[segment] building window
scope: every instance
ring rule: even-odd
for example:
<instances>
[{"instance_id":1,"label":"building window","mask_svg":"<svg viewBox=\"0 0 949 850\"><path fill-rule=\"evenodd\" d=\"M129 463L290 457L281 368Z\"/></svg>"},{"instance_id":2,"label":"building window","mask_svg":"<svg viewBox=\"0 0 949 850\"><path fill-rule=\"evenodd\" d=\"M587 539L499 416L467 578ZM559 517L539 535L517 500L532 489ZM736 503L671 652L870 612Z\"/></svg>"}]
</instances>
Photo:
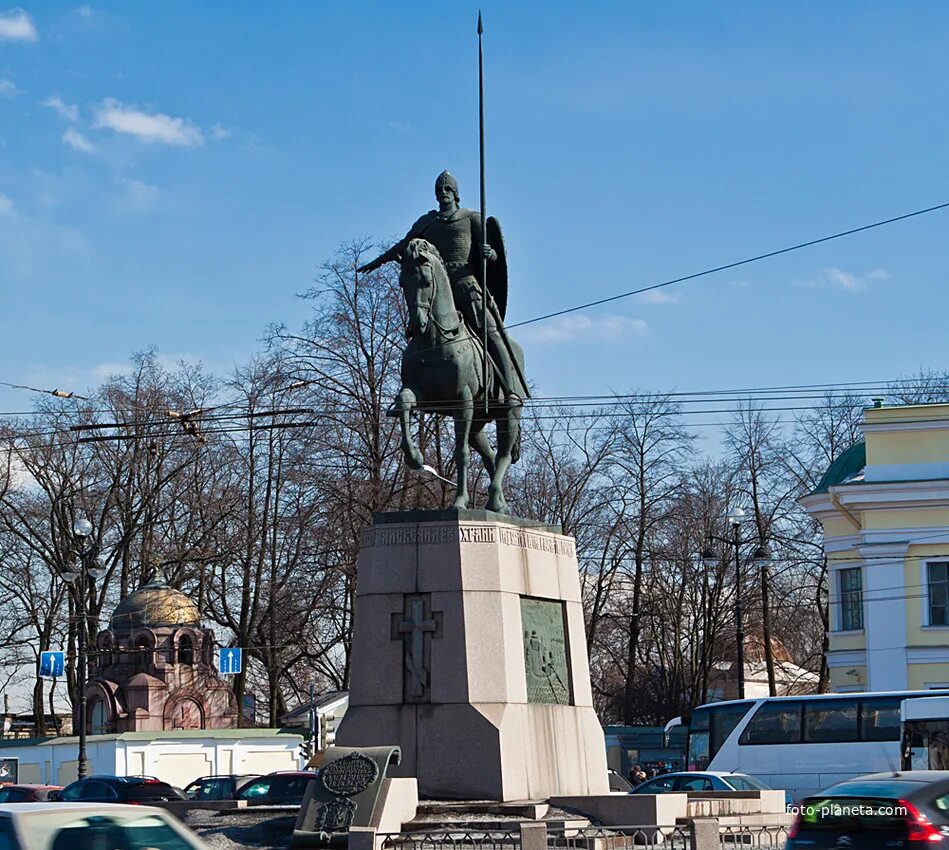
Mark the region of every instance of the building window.
<instances>
[{"instance_id":1,"label":"building window","mask_svg":"<svg viewBox=\"0 0 949 850\"><path fill-rule=\"evenodd\" d=\"M180 664L189 665L194 665L194 652L192 640L188 635L182 635L178 642L178 659Z\"/></svg>"},{"instance_id":2,"label":"building window","mask_svg":"<svg viewBox=\"0 0 949 850\"><path fill-rule=\"evenodd\" d=\"M928 563L929 626L944 626L949 625L949 562Z\"/></svg>"},{"instance_id":3,"label":"building window","mask_svg":"<svg viewBox=\"0 0 949 850\"><path fill-rule=\"evenodd\" d=\"M839 571L839 586L841 611L840 626L841 630L846 631L859 630L863 628L862 574L860 567L843 569Z\"/></svg>"}]
</instances>

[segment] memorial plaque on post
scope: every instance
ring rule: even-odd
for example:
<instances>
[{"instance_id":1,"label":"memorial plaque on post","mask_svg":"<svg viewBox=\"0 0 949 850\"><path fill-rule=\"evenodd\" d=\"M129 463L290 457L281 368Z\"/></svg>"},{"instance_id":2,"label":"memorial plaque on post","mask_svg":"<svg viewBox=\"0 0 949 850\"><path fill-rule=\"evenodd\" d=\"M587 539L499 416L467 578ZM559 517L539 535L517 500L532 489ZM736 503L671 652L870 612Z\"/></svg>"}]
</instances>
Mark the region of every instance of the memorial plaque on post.
<instances>
[{"instance_id":1,"label":"memorial plaque on post","mask_svg":"<svg viewBox=\"0 0 949 850\"><path fill-rule=\"evenodd\" d=\"M521 614L528 702L569 705L572 701L564 606L560 601L521 597Z\"/></svg>"},{"instance_id":2,"label":"memorial plaque on post","mask_svg":"<svg viewBox=\"0 0 949 850\"><path fill-rule=\"evenodd\" d=\"M369 826L383 779L390 764L398 764L401 759L400 747L347 748L330 746L326 751L317 778L309 783L294 829L293 846L321 846L346 843L349 828L355 826Z\"/></svg>"}]
</instances>

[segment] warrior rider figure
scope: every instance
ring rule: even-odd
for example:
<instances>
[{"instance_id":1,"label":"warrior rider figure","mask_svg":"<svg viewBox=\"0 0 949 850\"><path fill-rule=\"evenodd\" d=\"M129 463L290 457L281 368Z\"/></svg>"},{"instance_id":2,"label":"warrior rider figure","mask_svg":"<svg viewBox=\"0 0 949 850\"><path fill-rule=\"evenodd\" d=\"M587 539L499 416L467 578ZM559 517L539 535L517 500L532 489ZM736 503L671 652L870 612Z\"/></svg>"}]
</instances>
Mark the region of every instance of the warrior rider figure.
<instances>
[{"instance_id":1,"label":"warrior rider figure","mask_svg":"<svg viewBox=\"0 0 949 850\"><path fill-rule=\"evenodd\" d=\"M360 267L357 272L370 272L389 262L398 261L412 238L424 238L437 249L446 265L455 301L470 331L481 340L483 332L482 317L486 317L488 352L503 385L505 401L512 406L523 403L515 389L522 385L513 364L501 315L488 290L488 308L485 312L481 303L486 291L478 279L483 255L491 264L498 260L498 252L488 244L482 245L482 221L478 211L459 207L460 196L457 181L447 169L439 175L435 184L435 194L439 208L426 213L415 222L405 237L374 260Z\"/></svg>"}]
</instances>

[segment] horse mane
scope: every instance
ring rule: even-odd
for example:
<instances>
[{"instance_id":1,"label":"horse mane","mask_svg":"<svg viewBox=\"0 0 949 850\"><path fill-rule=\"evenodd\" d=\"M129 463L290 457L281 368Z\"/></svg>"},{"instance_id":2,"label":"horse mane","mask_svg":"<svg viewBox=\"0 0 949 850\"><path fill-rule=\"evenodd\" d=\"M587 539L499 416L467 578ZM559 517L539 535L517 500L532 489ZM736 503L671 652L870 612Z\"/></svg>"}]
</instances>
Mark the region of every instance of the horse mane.
<instances>
[{"instance_id":1,"label":"horse mane","mask_svg":"<svg viewBox=\"0 0 949 850\"><path fill-rule=\"evenodd\" d=\"M412 239L409 243L408 250L426 254L431 258L438 260L443 269L447 270L447 266L436 247L431 243L423 238L419 237Z\"/></svg>"}]
</instances>

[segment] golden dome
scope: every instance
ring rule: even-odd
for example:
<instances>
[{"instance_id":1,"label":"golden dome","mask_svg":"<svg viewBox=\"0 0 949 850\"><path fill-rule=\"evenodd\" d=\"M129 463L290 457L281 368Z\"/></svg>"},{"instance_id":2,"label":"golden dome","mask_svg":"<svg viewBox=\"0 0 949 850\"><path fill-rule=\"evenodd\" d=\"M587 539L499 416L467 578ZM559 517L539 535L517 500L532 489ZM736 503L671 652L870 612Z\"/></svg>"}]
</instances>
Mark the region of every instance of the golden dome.
<instances>
[{"instance_id":1,"label":"golden dome","mask_svg":"<svg viewBox=\"0 0 949 850\"><path fill-rule=\"evenodd\" d=\"M181 592L158 580L153 580L131 593L119 603L112 615L111 624L113 630L138 626L161 626L184 625L200 626L200 613L194 602Z\"/></svg>"}]
</instances>

